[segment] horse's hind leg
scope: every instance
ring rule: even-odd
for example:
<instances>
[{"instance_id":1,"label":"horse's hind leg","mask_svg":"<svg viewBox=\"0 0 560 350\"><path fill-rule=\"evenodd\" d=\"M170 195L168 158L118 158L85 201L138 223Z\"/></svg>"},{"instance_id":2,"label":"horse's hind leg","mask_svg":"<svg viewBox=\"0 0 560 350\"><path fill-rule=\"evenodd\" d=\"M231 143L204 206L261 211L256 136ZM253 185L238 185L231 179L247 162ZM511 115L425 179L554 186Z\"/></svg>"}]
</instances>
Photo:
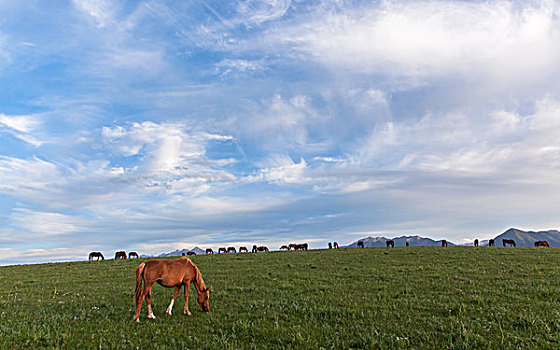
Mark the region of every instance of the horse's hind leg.
<instances>
[{"instance_id":1,"label":"horse's hind leg","mask_svg":"<svg viewBox=\"0 0 560 350\"><path fill-rule=\"evenodd\" d=\"M153 313L151 305L151 299L152 285L148 286L150 287L145 288L143 293L145 296L146 301L148 309L148 318L150 319L154 319L156 318L154 314Z\"/></svg>"},{"instance_id":2,"label":"horse's hind leg","mask_svg":"<svg viewBox=\"0 0 560 350\"><path fill-rule=\"evenodd\" d=\"M181 286L175 288L175 291L171 301L168 307L166 312L168 315L172 315L172 308L177 297L180 291L181 287Z\"/></svg>"}]
</instances>

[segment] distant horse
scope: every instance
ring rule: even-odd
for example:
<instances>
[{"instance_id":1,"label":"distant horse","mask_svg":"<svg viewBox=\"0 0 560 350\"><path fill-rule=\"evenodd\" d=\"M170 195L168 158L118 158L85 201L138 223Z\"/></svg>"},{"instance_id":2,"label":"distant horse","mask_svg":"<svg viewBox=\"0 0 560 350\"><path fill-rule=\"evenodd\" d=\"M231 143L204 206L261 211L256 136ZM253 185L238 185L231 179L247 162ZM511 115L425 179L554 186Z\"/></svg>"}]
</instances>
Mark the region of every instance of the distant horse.
<instances>
[{"instance_id":1,"label":"distant horse","mask_svg":"<svg viewBox=\"0 0 560 350\"><path fill-rule=\"evenodd\" d=\"M235 247L228 247L227 249L227 253L235 253L237 252Z\"/></svg>"},{"instance_id":2,"label":"distant horse","mask_svg":"<svg viewBox=\"0 0 560 350\"><path fill-rule=\"evenodd\" d=\"M489 248L491 246L495 246L495 242L494 239L490 239L488 243Z\"/></svg>"},{"instance_id":3,"label":"distant horse","mask_svg":"<svg viewBox=\"0 0 560 350\"><path fill-rule=\"evenodd\" d=\"M360 248L364 248L364 245L363 241L358 241L357 243L357 247Z\"/></svg>"},{"instance_id":4,"label":"distant horse","mask_svg":"<svg viewBox=\"0 0 560 350\"><path fill-rule=\"evenodd\" d=\"M474 241L474 246L477 247L479 246L479 241L480 240L476 239Z\"/></svg>"},{"instance_id":5,"label":"distant horse","mask_svg":"<svg viewBox=\"0 0 560 350\"><path fill-rule=\"evenodd\" d=\"M307 251L308 249L308 243L304 243L302 244L297 244L297 250L303 250Z\"/></svg>"},{"instance_id":6,"label":"distant horse","mask_svg":"<svg viewBox=\"0 0 560 350\"><path fill-rule=\"evenodd\" d=\"M205 285L201 274L198 268L193 264L191 260L185 257L182 257L176 260L151 260L142 263L137 267L136 272L135 300L136 310L135 321L139 323L140 312L142 303L145 297L148 309L148 318L155 319L151 306L152 285L156 282L165 287L171 288L175 289L172 299L166 311L167 314L172 315L172 308L182 286L184 286L185 303L184 308L184 313L191 316L188 306L189 290L190 284L193 283L197 292L197 300L203 312L209 312L209 289ZM142 289L142 281L144 285Z\"/></svg>"},{"instance_id":7,"label":"distant horse","mask_svg":"<svg viewBox=\"0 0 560 350\"><path fill-rule=\"evenodd\" d=\"M266 252L264 251L268 252L270 250L265 246L258 246L254 245L252 251L253 252Z\"/></svg>"},{"instance_id":8,"label":"distant horse","mask_svg":"<svg viewBox=\"0 0 560 350\"><path fill-rule=\"evenodd\" d=\"M334 249L338 249L339 247L339 246L338 242L334 242Z\"/></svg>"},{"instance_id":9,"label":"distant horse","mask_svg":"<svg viewBox=\"0 0 560 350\"><path fill-rule=\"evenodd\" d=\"M410 245L408 241L407 240L405 244L407 248L408 246L409 248L409 244Z\"/></svg>"},{"instance_id":10,"label":"distant horse","mask_svg":"<svg viewBox=\"0 0 560 350\"><path fill-rule=\"evenodd\" d=\"M186 255L191 256L196 255L196 252L192 251L190 251L186 253L188 254Z\"/></svg>"},{"instance_id":11,"label":"distant horse","mask_svg":"<svg viewBox=\"0 0 560 350\"><path fill-rule=\"evenodd\" d=\"M394 248L395 242L392 240L387 240L386 243L387 248L389 248L390 245L393 249Z\"/></svg>"},{"instance_id":12,"label":"distant horse","mask_svg":"<svg viewBox=\"0 0 560 350\"><path fill-rule=\"evenodd\" d=\"M535 243L534 241L534 246L537 247L545 247L550 248L550 246L548 242L546 241L536 241Z\"/></svg>"},{"instance_id":13,"label":"distant horse","mask_svg":"<svg viewBox=\"0 0 560 350\"><path fill-rule=\"evenodd\" d=\"M283 245L278 249L283 250L290 250L290 249L287 245Z\"/></svg>"},{"instance_id":14,"label":"distant horse","mask_svg":"<svg viewBox=\"0 0 560 350\"><path fill-rule=\"evenodd\" d=\"M130 259L134 257L137 258L139 258L139 255L135 252L129 252L128 258Z\"/></svg>"},{"instance_id":15,"label":"distant horse","mask_svg":"<svg viewBox=\"0 0 560 350\"><path fill-rule=\"evenodd\" d=\"M206 250L206 254L214 254L214 252L211 248L207 248Z\"/></svg>"},{"instance_id":16,"label":"distant horse","mask_svg":"<svg viewBox=\"0 0 560 350\"><path fill-rule=\"evenodd\" d=\"M96 257L98 261L101 257L101 260L104 260L104 257L102 253L100 252L91 252L89 255L89 256L88 260L91 261Z\"/></svg>"},{"instance_id":17,"label":"distant horse","mask_svg":"<svg viewBox=\"0 0 560 350\"><path fill-rule=\"evenodd\" d=\"M123 259L127 259L127 255L125 251L117 251L115 255L115 260Z\"/></svg>"},{"instance_id":18,"label":"distant horse","mask_svg":"<svg viewBox=\"0 0 560 350\"><path fill-rule=\"evenodd\" d=\"M502 242L504 247L505 247L509 244L511 246L516 247L516 244L514 240L512 239L503 239Z\"/></svg>"},{"instance_id":19,"label":"distant horse","mask_svg":"<svg viewBox=\"0 0 560 350\"><path fill-rule=\"evenodd\" d=\"M224 247L220 247L218 250L218 254L223 253L221 252L226 253L227 253L226 248Z\"/></svg>"},{"instance_id":20,"label":"distant horse","mask_svg":"<svg viewBox=\"0 0 560 350\"><path fill-rule=\"evenodd\" d=\"M448 242L446 240L442 240L442 247L448 247Z\"/></svg>"},{"instance_id":21,"label":"distant horse","mask_svg":"<svg viewBox=\"0 0 560 350\"><path fill-rule=\"evenodd\" d=\"M332 249L332 243L330 242L328 242L328 249Z\"/></svg>"},{"instance_id":22,"label":"distant horse","mask_svg":"<svg viewBox=\"0 0 560 350\"><path fill-rule=\"evenodd\" d=\"M288 247L291 251L291 249L296 250L297 250L298 246L298 244L296 244L292 243L291 245L290 243Z\"/></svg>"},{"instance_id":23,"label":"distant horse","mask_svg":"<svg viewBox=\"0 0 560 350\"><path fill-rule=\"evenodd\" d=\"M239 248L239 253L244 252L248 252L248 249L245 247L243 246Z\"/></svg>"}]
</instances>

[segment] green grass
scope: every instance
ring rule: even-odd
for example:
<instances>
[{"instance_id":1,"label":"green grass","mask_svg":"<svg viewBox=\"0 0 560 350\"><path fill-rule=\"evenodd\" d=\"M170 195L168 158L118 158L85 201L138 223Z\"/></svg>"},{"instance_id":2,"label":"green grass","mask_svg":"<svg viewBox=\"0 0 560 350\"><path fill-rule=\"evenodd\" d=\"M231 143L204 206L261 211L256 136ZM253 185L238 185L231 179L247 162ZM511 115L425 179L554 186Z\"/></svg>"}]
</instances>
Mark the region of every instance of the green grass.
<instances>
[{"instance_id":1,"label":"green grass","mask_svg":"<svg viewBox=\"0 0 560 350\"><path fill-rule=\"evenodd\" d=\"M182 315L183 301L180 294L171 317L164 313L174 290L155 285L152 298L156 320L146 319L147 309L143 304L140 325L133 322L134 270L141 260L67 263L0 267L0 349L43 348L82 349L90 348L121 349L199 349L259 349L308 348L312 349L379 348L503 349L512 348L560 348L560 249L462 247L444 248L390 248L325 250L191 257L211 287L211 313L200 313L192 287L190 305L193 317Z\"/></svg>"}]
</instances>

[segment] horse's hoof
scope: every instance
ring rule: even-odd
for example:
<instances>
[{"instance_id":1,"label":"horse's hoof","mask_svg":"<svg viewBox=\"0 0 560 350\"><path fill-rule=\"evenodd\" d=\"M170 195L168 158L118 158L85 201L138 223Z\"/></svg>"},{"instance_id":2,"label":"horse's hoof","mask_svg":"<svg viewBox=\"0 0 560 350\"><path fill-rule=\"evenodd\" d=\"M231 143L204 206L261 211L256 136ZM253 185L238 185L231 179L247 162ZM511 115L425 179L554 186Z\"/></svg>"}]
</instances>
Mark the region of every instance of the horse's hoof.
<instances>
[{"instance_id":1,"label":"horse's hoof","mask_svg":"<svg viewBox=\"0 0 560 350\"><path fill-rule=\"evenodd\" d=\"M191 312L189 311L185 311L184 314L188 316L192 316Z\"/></svg>"},{"instance_id":2,"label":"horse's hoof","mask_svg":"<svg viewBox=\"0 0 560 350\"><path fill-rule=\"evenodd\" d=\"M155 319L157 318L153 315L148 315L148 318L151 319Z\"/></svg>"},{"instance_id":3,"label":"horse's hoof","mask_svg":"<svg viewBox=\"0 0 560 350\"><path fill-rule=\"evenodd\" d=\"M171 316L172 316L172 312L169 310L167 310L166 313Z\"/></svg>"}]
</instances>

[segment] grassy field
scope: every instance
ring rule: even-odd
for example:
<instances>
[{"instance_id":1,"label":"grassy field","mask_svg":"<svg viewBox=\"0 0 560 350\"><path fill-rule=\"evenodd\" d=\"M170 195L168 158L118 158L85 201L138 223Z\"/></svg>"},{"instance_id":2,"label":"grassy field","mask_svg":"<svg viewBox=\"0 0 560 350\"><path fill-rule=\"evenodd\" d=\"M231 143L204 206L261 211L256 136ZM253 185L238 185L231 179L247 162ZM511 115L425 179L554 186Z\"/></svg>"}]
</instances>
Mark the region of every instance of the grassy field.
<instances>
[{"instance_id":1,"label":"grassy field","mask_svg":"<svg viewBox=\"0 0 560 350\"><path fill-rule=\"evenodd\" d=\"M388 248L324 250L192 257L211 288L211 313L200 313L192 287L190 305L193 317L182 315L183 303L181 296L175 303L173 317L164 313L174 290L155 285L152 298L156 320L148 320L144 303L140 325L133 322L134 271L140 260L66 263L0 267L0 349L48 348L75 349L97 348L114 349L199 349L260 349L307 348L311 349L380 348L439 348L443 349L486 348L560 348L560 249L463 247L443 248L411 248Z\"/></svg>"}]
</instances>

